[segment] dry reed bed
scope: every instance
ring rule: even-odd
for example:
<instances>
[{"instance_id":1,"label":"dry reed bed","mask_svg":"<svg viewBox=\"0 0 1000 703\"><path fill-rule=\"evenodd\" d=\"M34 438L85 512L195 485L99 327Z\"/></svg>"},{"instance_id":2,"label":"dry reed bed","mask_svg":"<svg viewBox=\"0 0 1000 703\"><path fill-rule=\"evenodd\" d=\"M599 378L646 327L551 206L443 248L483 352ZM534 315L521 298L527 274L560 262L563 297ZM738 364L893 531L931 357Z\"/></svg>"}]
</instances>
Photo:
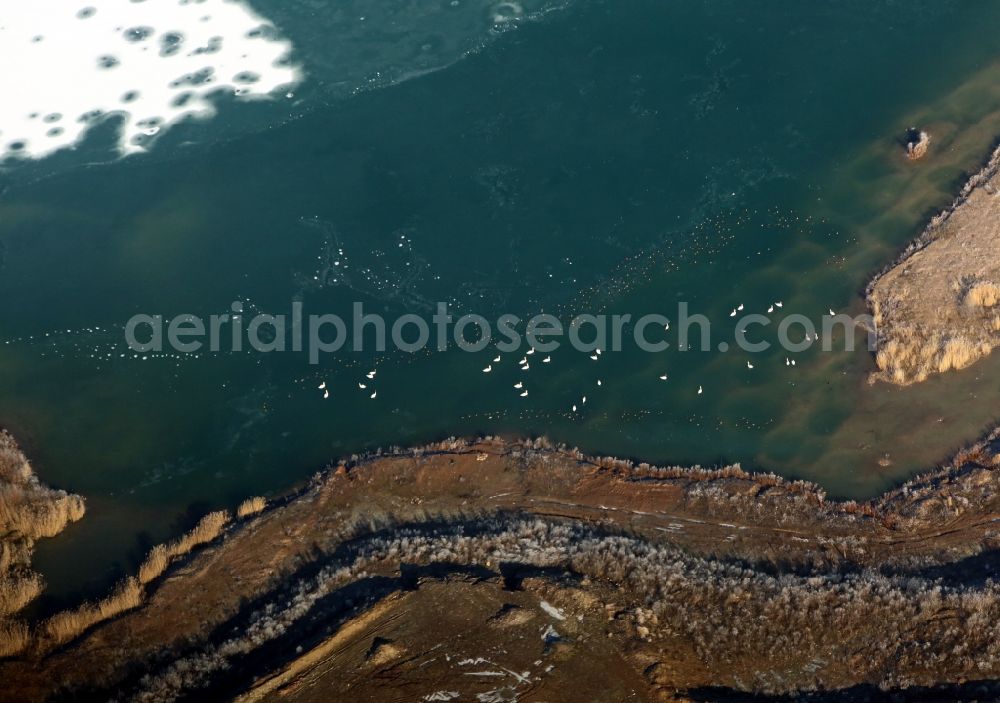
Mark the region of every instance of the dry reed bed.
<instances>
[{"instance_id":1,"label":"dry reed bed","mask_svg":"<svg viewBox=\"0 0 1000 703\"><path fill-rule=\"evenodd\" d=\"M29 603L41 594L44 587L44 583L41 577L35 573L28 572L24 574L0 576L0 618L13 615L21 610Z\"/></svg>"},{"instance_id":2,"label":"dry reed bed","mask_svg":"<svg viewBox=\"0 0 1000 703\"><path fill-rule=\"evenodd\" d=\"M194 528L174 541L153 548L147 558L140 567L138 579L140 583L145 584L150 582L160 576L174 559L189 553L196 547L209 543L219 536L230 519L228 511L216 511L205 516L198 522Z\"/></svg>"},{"instance_id":3,"label":"dry reed bed","mask_svg":"<svg viewBox=\"0 0 1000 703\"><path fill-rule=\"evenodd\" d=\"M36 635L40 648L46 649L50 646L62 645L72 640L94 625L107 620L140 605L144 596L141 584L134 578L128 578L116 587L110 595L95 603L87 603L75 609L58 613L42 623L40 630Z\"/></svg>"},{"instance_id":4,"label":"dry reed bed","mask_svg":"<svg viewBox=\"0 0 1000 703\"><path fill-rule=\"evenodd\" d=\"M983 308L991 308L1000 304L1000 286L991 282L985 281L973 284L966 295L966 303L974 307Z\"/></svg>"},{"instance_id":5,"label":"dry reed bed","mask_svg":"<svg viewBox=\"0 0 1000 703\"><path fill-rule=\"evenodd\" d=\"M876 355L876 362L884 379L900 385L923 382L933 374L964 369L990 353L993 348L992 342L982 341L978 342L961 335L949 337L937 332L926 332L916 328L901 328L896 330L893 337L881 344Z\"/></svg>"},{"instance_id":6,"label":"dry reed bed","mask_svg":"<svg viewBox=\"0 0 1000 703\"><path fill-rule=\"evenodd\" d=\"M30 646L41 652L65 644L95 625L141 605L144 599L144 586L162 575L174 560L219 537L231 519L228 511L217 511L204 516L190 531L173 541L154 547L140 567L137 575L124 580L106 597L95 603L85 603L74 609L57 613L41 623L33 631L23 622L12 618L44 590L44 580L29 568L34 542L38 539L56 536L69 524L82 518L85 512L84 500L78 496L44 486L34 474L25 456L9 433L0 430L0 658L23 654ZM244 500L237 510L238 517L245 519L261 513L267 504L263 496Z\"/></svg>"},{"instance_id":7,"label":"dry reed bed","mask_svg":"<svg viewBox=\"0 0 1000 703\"><path fill-rule=\"evenodd\" d=\"M106 597L95 603L86 603L74 609L61 612L40 623L34 632L23 622L11 618L44 590L44 580L28 568L33 544L36 539L57 535L68 523L81 519L85 511L82 498L43 486L33 473L26 459L9 434L0 431L0 575L0 657L16 656L31 647L43 651L67 643L95 625L141 605L144 598L144 586L164 573L172 561L219 537L230 520L229 512L217 511L204 516L193 529L172 542L154 547L140 567L138 575L124 580ZM264 510L266 501L259 497L244 501L238 510L241 517L249 517Z\"/></svg>"},{"instance_id":8,"label":"dry reed bed","mask_svg":"<svg viewBox=\"0 0 1000 703\"><path fill-rule=\"evenodd\" d=\"M215 511L204 516L193 529L172 542L155 546L140 567L137 576L125 578L109 596L95 603L86 603L75 609L61 612L42 622L35 635L35 647L42 652L70 642L92 627L139 606L143 603L145 596L144 586L162 575L173 560L217 539L231 519L228 511Z\"/></svg>"},{"instance_id":9,"label":"dry reed bed","mask_svg":"<svg viewBox=\"0 0 1000 703\"><path fill-rule=\"evenodd\" d=\"M30 642L30 632L28 627L25 623L18 621L0 621L0 658L14 656L24 652Z\"/></svg>"},{"instance_id":10,"label":"dry reed bed","mask_svg":"<svg viewBox=\"0 0 1000 703\"><path fill-rule=\"evenodd\" d=\"M259 496L245 500L238 506L237 513L238 518L242 519L253 516L260 513L265 509L267 504L265 498Z\"/></svg>"},{"instance_id":11,"label":"dry reed bed","mask_svg":"<svg viewBox=\"0 0 1000 703\"><path fill-rule=\"evenodd\" d=\"M82 518L85 508L83 498L43 486L33 472L26 458L7 431L0 431L0 539L7 543L19 540L34 540L54 536L63 530L67 524Z\"/></svg>"},{"instance_id":12,"label":"dry reed bed","mask_svg":"<svg viewBox=\"0 0 1000 703\"><path fill-rule=\"evenodd\" d=\"M70 523L83 518L86 505L81 497L44 486L34 474L27 459L11 436L6 431L0 431L0 656L14 655L23 651L30 641L27 625L12 618L39 595L44 587L43 579L29 568L35 541L57 535Z\"/></svg>"},{"instance_id":13,"label":"dry reed bed","mask_svg":"<svg viewBox=\"0 0 1000 703\"><path fill-rule=\"evenodd\" d=\"M0 577L0 658L23 654L30 646L37 653L43 653L72 641L97 624L107 621L141 605L145 598L145 586L161 576L174 560L190 553L197 548L214 541L221 535L231 520L230 512L222 510L207 514L189 531L173 541L153 547L141 565L136 576L126 578L106 597L96 602L82 604L76 608L60 612L41 622L33 631L23 622L3 619L1 616L16 612L40 594L45 584L36 573L17 579ZM243 520L264 512L267 503L264 497L253 497L242 502L236 514Z\"/></svg>"}]
</instances>

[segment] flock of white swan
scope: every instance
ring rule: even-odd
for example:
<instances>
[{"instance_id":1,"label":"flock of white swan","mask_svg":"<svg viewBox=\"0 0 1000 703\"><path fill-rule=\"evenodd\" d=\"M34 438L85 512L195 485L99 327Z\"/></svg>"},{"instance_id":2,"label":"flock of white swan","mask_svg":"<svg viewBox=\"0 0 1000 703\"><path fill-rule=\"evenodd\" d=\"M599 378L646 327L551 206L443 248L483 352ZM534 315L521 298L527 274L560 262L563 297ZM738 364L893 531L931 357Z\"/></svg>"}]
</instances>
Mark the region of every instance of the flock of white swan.
<instances>
[{"instance_id":1,"label":"flock of white swan","mask_svg":"<svg viewBox=\"0 0 1000 703\"><path fill-rule=\"evenodd\" d=\"M529 357L535 355L537 350L533 347L529 348L518 362L520 372L528 372L532 366ZM481 371L484 375L492 373L495 365L499 365L502 361L502 356L499 352ZM529 395L529 391L525 386L524 381L519 381L512 385L519 397L526 399ZM330 397L330 391L326 381L322 381L318 387L326 400ZM784 308L784 302L776 301L767 308L768 314L773 314L776 309ZM599 348L589 355L589 359L597 363L602 357L603 351ZM578 411L578 407L587 404L587 396L583 395L578 403L572 404L571 409L574 413ZM741 303L731 311L730 317L734 317L740 312L745 310L745 305ZM364 375L368 382L373 381L378 371L374 369ZM786 368L796 366L796 360L786 356L785 361ZM358 384L359 389L365 391L369 390L367 382L361 380ZM658 379L662 382L668 381L670 376L666 373L658 374ZM541 359L542 364L549 364L553 360L550 354ZM373 400L377 398L377 390L372 388L369 398ZM818 340L820 335L813 333L807 335L807 339ZM698 396L704 395L704 387L699 385L696 392ZM754 370L755 366L749 359L746 364L748 370ZM596 386L602 386L604 382L600 379L596 379ZM668 321L664 326L664 331L669 331L670 325ZM829 316L836 316L835 310L829 309Z\"/></svg>"}]
</instances>

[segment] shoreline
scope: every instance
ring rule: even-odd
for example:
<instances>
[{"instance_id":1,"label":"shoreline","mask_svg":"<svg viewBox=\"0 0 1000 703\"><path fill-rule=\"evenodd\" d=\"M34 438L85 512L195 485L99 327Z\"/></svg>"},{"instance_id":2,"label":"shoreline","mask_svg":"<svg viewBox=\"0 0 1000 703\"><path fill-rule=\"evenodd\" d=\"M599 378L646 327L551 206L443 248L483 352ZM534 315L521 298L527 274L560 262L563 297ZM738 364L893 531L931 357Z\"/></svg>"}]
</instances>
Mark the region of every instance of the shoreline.
<instances>
[{"instance_id":1,"label":"shoreline","mask_svg":"<svg viewBox=\"0 0 1000 703\"><path fill-rule=\"evenodd\" d=\"M921 382L933 375L966 368L991 353L1000 343L1000 266L994 254L1000 241L1000 235L993 226L1000 184L1000 146L995 146L983 167L968 179L951 205L933 217L919 236L912 240L894 260L871 279L865 288L865 300L875 319L879 335L875 359L878 370L871 378L903 386Z\"/></svg>"},{"instance_id":2,"label":"shoreline","mask_svg":"<svg viewBox=\"0 0 1000 703\"><path fill-rule=\"evenodd\" d=\"M654 608L647 600L664 586L654 574L648 589L629 582L628 574L653 557L686 566L671 579L715 603L741 603L741 608L767 608L776 577L804 599L812 592L847 598L844 608L860 608L865 601L843 593L873 578L905 601L930 597L935 570L948 572L947 591L961 603L984 602L1000 618L1000 596L978 584L974 566L1000 545L993 523L1000 511L1000 433L998 429L940 470L916 478L870 502L827 501L821 487L768 474L750 474L739 468L659 467L607 457L591 457L544 440L455 439L411 449L376 452L331 467L261 511L222 528L217 535L148 580L148 598L65 643L0 663L0 672L23 697L42 698L55 689L162 701L199 692L262 696L274 686L283 690L331 665L346 681L358 661L331 663L329 654L347 639L367 652L383 640L399 641L387 633L361 643L349 635L376 619L380 628L404 627L413 609L456 615L466 597L496 615L513 599L525 626L542 626L546 602L580 617L576 634L559 646L574 648L582 662L598 655L583 642L610 642L620 653L612 668L630 686L664 687L678 693L703 686L778 694L866 685L894 688L957 682L971 673L941 663L932 675L906 670L813 671L785 684L750 683L760 672L784 670L792 664L775 647L779 632L759 632L761 651L774 654L733 668L730 656L698 642L697 632L665 629L664 614L682 606L669 597ZM811 624L827 647L856 646L821 618ZM440 631L440 643L416 642L432 623L406 630L410 648L439 646L452 636ZM696 609L685 616L692 629L713 627L716 616ZM205 672L174 690L177 667L205 667ZM390 669L403 657L390 648L374 659ZM591 618L594 601L615 606L612 617ZM704 671L689 671L674 665L694 657L709 664ZM753 629L749 613L732 612L732 626ZM919 611L899 627L932 627ZM552 659L552 666L580 675L571 659ZM622 550L622 564L598 566L614 550ZM983 673L1000 680L999 650L994 665ZM152 678L140 682L130 672L150 668ZM886 646L884 636L864 630L875 646ZM982 644L973 659L994 661ZM556 632L571 625L557 619L548 623ZM522 553L525 538L542 550ZM794 611L771 614L787 624Z\"/></svg>"},{"instance_id":3,"label":"shoreline","mask_svg":"<svg viewBox=\"0 0 1000 703\"><path fill-rule=\"evenodd\" d=\"M864 297L868 298L877 284L889 272L907 261L911 256L925 248L933 239L934 230L942 224L962 205L966 203L971 192L985 180L989 180L1000 171L1000 139L998 139L976 173L966 180L951 205L939 211L931 217L919 235L906 243L895 257L875 274L871 275L864 288ZM919 168L925 164L914 164L913 168Z\"/></svg>"}]
</instances>

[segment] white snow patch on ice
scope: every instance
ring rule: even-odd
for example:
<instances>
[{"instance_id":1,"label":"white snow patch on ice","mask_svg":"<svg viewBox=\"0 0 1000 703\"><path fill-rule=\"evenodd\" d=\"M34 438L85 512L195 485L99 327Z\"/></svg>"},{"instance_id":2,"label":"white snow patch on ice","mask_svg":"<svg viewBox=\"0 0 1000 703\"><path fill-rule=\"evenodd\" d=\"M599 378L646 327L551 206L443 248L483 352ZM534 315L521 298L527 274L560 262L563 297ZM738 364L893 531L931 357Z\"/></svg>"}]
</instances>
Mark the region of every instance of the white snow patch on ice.
<instances>
[{"instance_id":1,"label":"white snow patch on ice","mask_svg":"<svg viewBox=\"0 0 1000 703\"><path fill-rule=\"evenodd\" d=\"M187 116L209 117L216 113L210 95L222 88L243 99L264 98L281 89L286 91L302 79L301 70L290 63L291 43L278 37L274 26L239 0L31 0L9 1L0 12L0 161L10 157L37 159L77 143L91 126L110 113L123 118L118 148L122 155L143 150L155 136Z\"/></svg>"}]
</instances>

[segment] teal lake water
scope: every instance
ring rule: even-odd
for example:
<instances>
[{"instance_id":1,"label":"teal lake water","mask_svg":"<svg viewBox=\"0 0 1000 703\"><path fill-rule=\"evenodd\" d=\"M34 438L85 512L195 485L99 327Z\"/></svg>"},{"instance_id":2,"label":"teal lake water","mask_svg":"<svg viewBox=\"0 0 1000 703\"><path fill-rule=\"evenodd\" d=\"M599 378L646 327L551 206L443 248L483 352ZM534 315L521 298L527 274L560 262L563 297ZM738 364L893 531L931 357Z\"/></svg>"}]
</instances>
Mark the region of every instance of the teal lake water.
<instances>
[{"instance_id":1,"label":"teal lake water","mask_svg":"<svg viewBox=\"0 0 1000 703\"><path fill-rule=\"evenodd\" d=\"M174 125L143 153L120 159L113 154L114 117L92 130L80 148L33 162L10 162L0 173L0 421L26 446L42 480L88 497L88 517L39 549L37 562L56 597L98 590L137 561L149 545L177 533L210 508L289 488L342 455L474 433L544 435L591 452L673 464L732 462L819 482L835 496L867 497L934 464L997 420L1000 359L908 389L867 384L869 353L800 353L791 369L782 350L750 357L742 352L606 353L597 361L565 348L521 373L513 353L483 375L495 352L339 353L312 367L303 354L134 355L126 348L122 327L133 314L224 314L237 299L251 312L286 313L297 299L311 312L348 313L355 300L374 313L431 315L435 301L449 302L457 314L674 313L680 300L711 319L716 339L732 339L731 309L740 303L757 313L782 300L781 314L864 313L863 286L950 199L1000 136L1000 2L847 2L812 3L723 1L433 2L251 2L281 31L305 77L289 97L246 103L220 95L216 117ZM897 140L917 120L936 135L926 163L906 164ZM521 379L532 392L524 399L511 386Z\"/></svg>"}]
</instances>

